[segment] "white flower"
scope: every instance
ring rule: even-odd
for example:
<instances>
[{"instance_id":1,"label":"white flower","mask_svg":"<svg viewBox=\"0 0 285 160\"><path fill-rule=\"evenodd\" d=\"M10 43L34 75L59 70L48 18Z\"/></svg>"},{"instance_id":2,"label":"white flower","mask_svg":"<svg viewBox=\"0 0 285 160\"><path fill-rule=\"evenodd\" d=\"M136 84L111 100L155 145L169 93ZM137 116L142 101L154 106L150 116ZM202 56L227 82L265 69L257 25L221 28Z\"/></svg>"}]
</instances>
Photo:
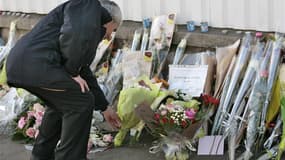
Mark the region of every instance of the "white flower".
<instances>
[{"instance_id":1,"label":"white flower","mask_svg":"<svg viewBox=\"0 0 285 160\"><path fill-rule=\"evenodd\" d=\"M110 134L105 135L103 137L103 141L106 142L111 143L113 140L113 136Z\"/></svg>"},{"instance_id":2,"label":"white flower","mask_svg":"<svg viewBox=\"0 0 285 160\"><path fill-rule=\"evenodd\" d=\"M40 104L39 103L35 103L33 106L33 110L37 112L44 112L45 111L44 107Z\"/></svg>"}]
</instances>

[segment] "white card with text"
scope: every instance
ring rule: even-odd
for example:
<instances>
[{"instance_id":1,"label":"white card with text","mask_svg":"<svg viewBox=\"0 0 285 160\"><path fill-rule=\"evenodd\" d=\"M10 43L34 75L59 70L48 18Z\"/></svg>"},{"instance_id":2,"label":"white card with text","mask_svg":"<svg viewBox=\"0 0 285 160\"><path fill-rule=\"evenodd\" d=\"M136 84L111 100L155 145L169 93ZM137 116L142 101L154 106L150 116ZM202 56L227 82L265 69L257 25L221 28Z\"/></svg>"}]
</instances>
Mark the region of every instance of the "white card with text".
<instances>
[{"instance_id":1,"label":"white card with text","mask_svg":"<svg viewBox=\"0 0 285 160\"><path fill-rule=\"evenodd\" d=\"M199 97L203 91L205 85L207 74L208 69L208 65L169 65L169 81L168 79L169 85L169 89L174 90L180 90L184 93L190 94L191 95L195 97Z\"/></svg>"}]
</instances>

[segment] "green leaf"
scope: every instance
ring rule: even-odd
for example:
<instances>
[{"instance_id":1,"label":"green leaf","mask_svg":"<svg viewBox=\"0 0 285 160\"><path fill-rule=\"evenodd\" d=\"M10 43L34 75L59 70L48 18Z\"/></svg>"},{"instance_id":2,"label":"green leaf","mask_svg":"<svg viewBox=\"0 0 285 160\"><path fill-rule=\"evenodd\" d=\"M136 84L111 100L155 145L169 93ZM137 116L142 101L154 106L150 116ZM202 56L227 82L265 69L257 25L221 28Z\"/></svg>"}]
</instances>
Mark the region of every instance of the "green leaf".
<instances>
[{"instance_id":1,"label":"green leaf","mask_svg":"<svg viewBox=\"0 0 285 160\"><path fill-rule=\"evenodd\" d=\"M12 141L19 141L24 140L27 138L20 132L15 132L12 136Z\"/></svg>"}]
</instances>

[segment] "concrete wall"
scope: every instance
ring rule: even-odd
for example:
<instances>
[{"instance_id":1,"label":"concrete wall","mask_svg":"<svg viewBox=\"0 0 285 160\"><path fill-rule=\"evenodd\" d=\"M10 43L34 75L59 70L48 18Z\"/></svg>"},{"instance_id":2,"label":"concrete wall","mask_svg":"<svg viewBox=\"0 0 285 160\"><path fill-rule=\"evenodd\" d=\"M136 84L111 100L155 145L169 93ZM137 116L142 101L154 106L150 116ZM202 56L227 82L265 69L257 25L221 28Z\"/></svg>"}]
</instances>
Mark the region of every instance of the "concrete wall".
<instances>
[{"instance_id":1,"label":"concrete wall","mask_svg":"<svg viewBox=\"0 0 285 160\"><path fill-rule=\"evenodd\" d=\"M174 35L173 41L173 45L177 45L180 41L185 35L190 34L188 41L188 46L193 48L197 48L212 49L219 46L224 46L229 45L233 43L238 39L242 37L243 33L237 33L237 30L227 30L226 34L222 32L225 29L211 28L210 27L209 32L205 33L201 33L199 27L197 27L195 32L187 32L185 25L177 25ZM10 23L14 20L18 19L17 26L19 32L19 36L23 35L31 29L39 20L43 15L34 14L24 15L12 15L2 14L0 17L0 28L3 28L2 33L5 39L7 38L7 34ZM135 30L142 28L141 22L128 21L124 21L118 30L116 38L121 42L125 41L131 43Z\"/></svg>"},{"instance_id":2,"label":"concrete wall","mask_svg":"<svg viewBox=\"0 0 285 160\"><path fill-rule=\"evenodd\" d=\"M247 29L266 31L272 31L285 32L285 15L284 17L285 4L285 0L113 0L120 6L125 20L129 20L140 21L144 18L148 17L152 17L163 14L176 13L177 15L177 24L186 24L187 21L194 20L199 25L201 21L208 21L210 26L218 27L222 28L226 27L230 28ZM67 0L0 0L0 10L5 11L19 12L30 13L45 14L61 3Z\"/></svg>"}]
</instances>

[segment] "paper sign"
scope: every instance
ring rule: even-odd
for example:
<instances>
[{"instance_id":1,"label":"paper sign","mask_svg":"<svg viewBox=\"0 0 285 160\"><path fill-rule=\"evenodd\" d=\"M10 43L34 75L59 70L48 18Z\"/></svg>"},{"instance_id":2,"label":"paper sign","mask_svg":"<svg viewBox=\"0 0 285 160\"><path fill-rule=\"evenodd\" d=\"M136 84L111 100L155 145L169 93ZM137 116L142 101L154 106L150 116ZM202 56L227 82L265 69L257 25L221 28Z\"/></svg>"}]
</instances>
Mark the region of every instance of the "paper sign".
<instances>
[{"instance_id":1,"label":"paper sign","mask_svg":"<svg viewBox=\"0 0 285 160\"><path fill-rule=\"evenodd\" d=\"M223 155L224 153L224 138L221 136L206 136L204 137L199 139L198 150L198 155Z\"/></svg>"},{"instance_id":2,"label":"paper sign","mask_svg":"<svg viewBox=\"0 0 285 160\"><path fill-rule=\"evenodd\" d=\"M168 81L170 86L169 89L176 90L180 90L184 93L187 93L195 97L199 97L203 91L207 75L208 67L207 65L198 65L200 66L194 65L170 65L169 68L169 81Z\"/></svg>"}]
</instances>

